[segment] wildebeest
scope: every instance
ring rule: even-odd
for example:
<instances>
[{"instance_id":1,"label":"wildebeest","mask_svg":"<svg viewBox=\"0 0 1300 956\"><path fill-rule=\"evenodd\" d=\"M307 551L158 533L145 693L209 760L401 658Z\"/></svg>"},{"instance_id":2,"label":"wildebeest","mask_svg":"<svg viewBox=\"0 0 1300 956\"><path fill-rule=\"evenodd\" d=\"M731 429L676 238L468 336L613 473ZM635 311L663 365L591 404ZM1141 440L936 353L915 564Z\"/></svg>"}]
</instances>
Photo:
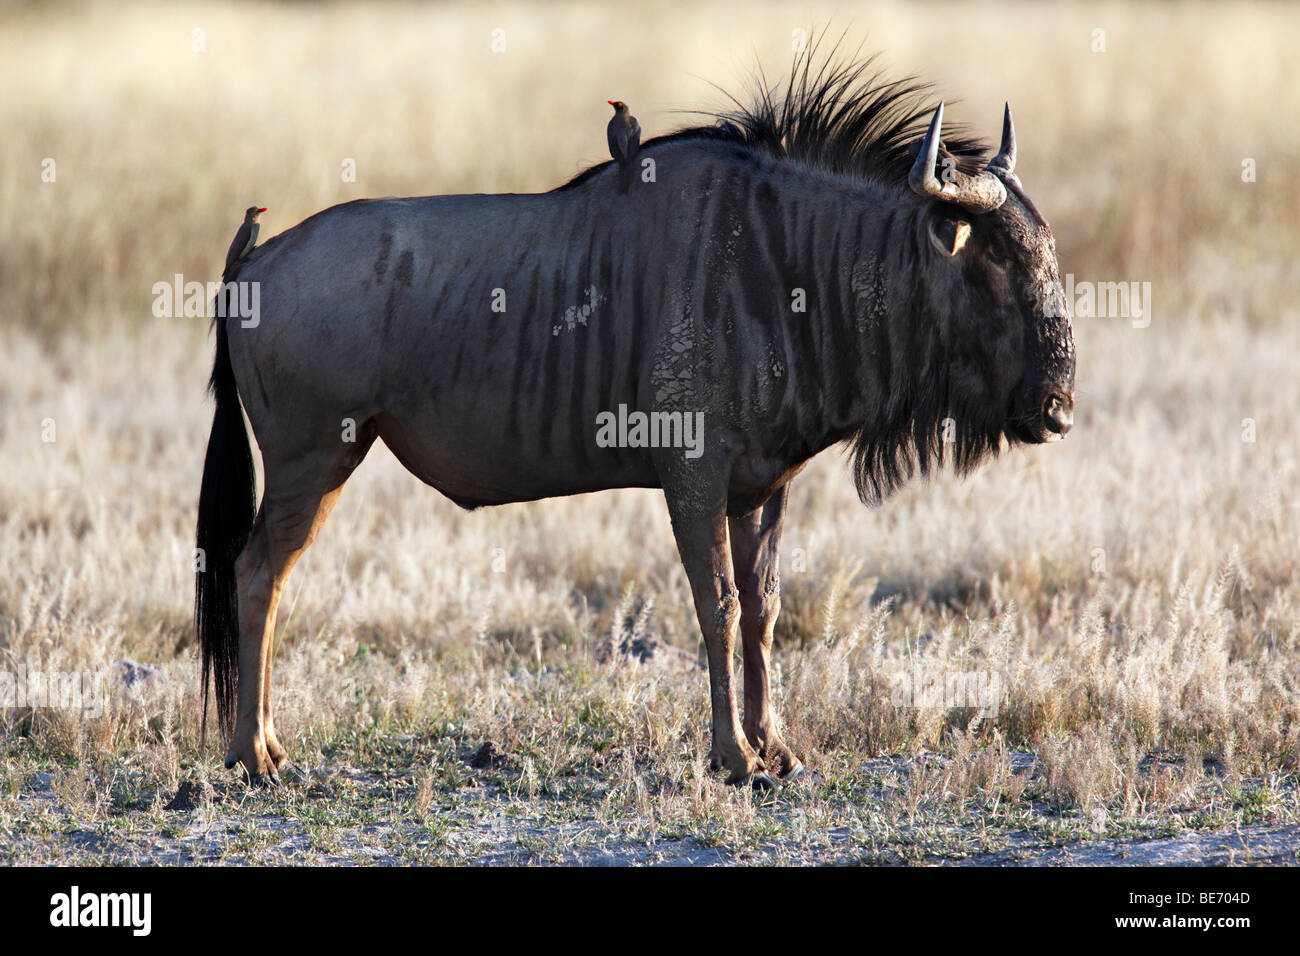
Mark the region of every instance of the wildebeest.
<instances>
[{"instance_id":1,"label":"wildebeest","mask_svg":"<svg viewBox=\"0 0 1300 956\"><path fill-rule=\"evenodd\" d=\"M212 388L217 403L200 492L197 540L207 562L197 581L196 618L202 644L204 709L211 680L231 767L240 763L254 780L273 780L286 755L275 731L270 687L276 610L287 576L328 515L344 483L378 437L414 475L467 509L621 487L662 487L706 645L712 701L712 762L732 782L769 786L803 769L782 738L771 705L767 665L779 606L778 554L791 481L814 454L845 443L862 500L876 504L908 478L950 462L963 473L1008 443L1040 443L1063 436L1072 425L1075 354L1051 230L1014 175L1017 145L1008 107L999 153L985 164L981 142L942 129L942 110L924 106L928 87L870 77L863 62L810 71L806 59L783 90L761 91L755 104L641 145L655 173L627 196L619 196L618 168L605 162L546 194L446 196L357 201L329 208L258 247L239 268L238 281L260 283L260 321L218 320ZM698 455L663 442L599 440L598 419L621 409L704 418ZM264 459L265 491L259 508L241 401ZM744 713L738 714L731 662L738 627L743 651Z\"/></svg>"}]
</instances>

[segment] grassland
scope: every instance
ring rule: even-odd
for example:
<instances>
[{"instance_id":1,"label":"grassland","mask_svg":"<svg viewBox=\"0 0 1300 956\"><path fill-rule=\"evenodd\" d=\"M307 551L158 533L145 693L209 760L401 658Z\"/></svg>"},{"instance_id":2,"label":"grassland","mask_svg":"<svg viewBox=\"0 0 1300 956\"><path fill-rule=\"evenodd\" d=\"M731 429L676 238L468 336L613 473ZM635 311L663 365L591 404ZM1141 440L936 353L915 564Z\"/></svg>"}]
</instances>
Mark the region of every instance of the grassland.
<instances>
[{"instance_id":1,"label":"grassland","mask_svg":"<svg viewBox=\"0 0 1300 956\"><path fill-rule=\"evenodd\" d=\"M1300 78L1292 47L1300 12L1271 6L931 7L689 4L646 10L564 4L493 6L62 5L6 8L0 27L0 359L0 669L98 672L107 706L94 718L61 708L0 708L0 861L893 862L1156 859L1294 862L1300 845L1300 506L1299 376L1300 128ZM972 478L914 485L874 512L858 504L843 458L828 452L795 483L786 535L776 695L788 739L815 772L813 780L766 797L728 789L707 772L707 696L697 629L660 496L635 490L464 513L420 484L377 446L290 582L277 649L277 723L298 767L284 792L249 791L220 766L220 746L200 750L196 658L190 623L194 505L210 413L203 391L212 346L205 321L152 316L153 282L213 277L243 207L261 202L269 235L330 204L359 196L546 189L602 156L607 98L627 99L650 135L692 120L674 110L726 105L705 80L743 90L756 56L774 78L787 66L793 29L829 22L883 51L890 71L933 78L954 117L994 136L1004 97L1016 107L1022 180L1055 227L1062 270L1080 281L1151 282L1150 323L1080 317L1077 427L1064 444L1010 453ZM976 672L1005 689L993 711L899 698L899 688ZM629 639L670 648L643 663L611 650ZM489 740L499 756L473 760Z\"/></svg>"}]
</instances>

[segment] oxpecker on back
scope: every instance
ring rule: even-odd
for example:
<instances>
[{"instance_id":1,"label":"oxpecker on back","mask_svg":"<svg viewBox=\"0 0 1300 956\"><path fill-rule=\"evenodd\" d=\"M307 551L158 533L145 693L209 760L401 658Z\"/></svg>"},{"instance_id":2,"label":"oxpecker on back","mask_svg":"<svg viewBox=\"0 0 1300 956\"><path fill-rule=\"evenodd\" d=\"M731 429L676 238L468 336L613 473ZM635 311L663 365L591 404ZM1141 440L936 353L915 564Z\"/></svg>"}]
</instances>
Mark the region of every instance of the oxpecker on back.
<instances>
[{"instance_id":1,"label":"oxpecker on back","mask_svg":"<svg viewBox=\"0 0 1300 956\"><path fill-rule=\"evenodd\" d=\"M246 210L244 219L228 249L223 274L223 279L229 277L233 266L249 254L256 244L260 228L259 221L261 213L267 211L267 207L260 207L253 205Z\"/></svg>"},{"instance_id":2,"label":"oxpecker on back","mask_svg":"<svg viewBox=\"0 0 1300 956\"><path fill-rule=\"evenodd\" d=\"M630 114L629 107L623 101L607 101L615 111L607 126L607 142L611 155L620 168L620 192L626 194L630 185L633 172L633 163L640 146L641 129L636 118Z\"/></svg>"}]
</instances>

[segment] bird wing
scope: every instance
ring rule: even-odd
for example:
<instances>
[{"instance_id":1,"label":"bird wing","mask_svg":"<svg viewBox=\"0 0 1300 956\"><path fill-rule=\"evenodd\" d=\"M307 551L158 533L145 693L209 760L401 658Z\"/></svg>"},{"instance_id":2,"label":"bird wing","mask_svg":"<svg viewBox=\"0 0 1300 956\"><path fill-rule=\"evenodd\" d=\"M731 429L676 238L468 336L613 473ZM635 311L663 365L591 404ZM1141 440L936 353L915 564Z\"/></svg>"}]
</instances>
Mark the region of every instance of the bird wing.
<instances>
[{"instance_id":1,"label":"bird wing","mask_svg":"<svg viewBox=\"0 0 1300 956\"><path fill-rule=\"evenodd\" d=\"M621 163L627 160L628 153L628 131L625 124L618 122L619 117L615 117L607 127L607 142L612 158Z\"/></svg>"},{"instance_id":2,"label":"bird wing","mask_svg":"<svg viewBox=\"0 0 1300 956\"><path fill-rule=\"evenodd\" d=\"M639 123L634 117L630 119L630 130L627 143L629 155L633 155L639 150L641 133L641 128Z\"/></svg>"},{"instance_id":3,"label":"bird wing","mask_svg":"<svg viewBox=\"0 0 1300 956\"><path fill-rule=\"evenodd\" d=\"M225 271L229 271L232 265L243 255L251 234L250 224L244 223L239 228L228 250L225 263Z\"/></svg>"}]
</instances>

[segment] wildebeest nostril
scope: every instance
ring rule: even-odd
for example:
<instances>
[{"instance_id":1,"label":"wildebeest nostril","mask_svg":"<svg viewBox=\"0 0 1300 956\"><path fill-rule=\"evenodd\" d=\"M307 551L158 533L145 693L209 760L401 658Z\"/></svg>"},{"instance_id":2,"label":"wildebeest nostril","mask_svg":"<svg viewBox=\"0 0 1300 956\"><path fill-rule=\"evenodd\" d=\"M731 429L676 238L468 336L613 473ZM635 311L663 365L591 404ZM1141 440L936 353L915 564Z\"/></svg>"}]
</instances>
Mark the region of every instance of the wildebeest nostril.
<instances>
[{"instance_id":1,"label":"wildebeest nostril","mask_svg":"<svg viewBox=\"0 0 1300 956\"><path fill-rule=\"evenodd\" d=\"M1063 436L1069 432L1073 423L1073 402L1054 395L1048 398L1044 405L1043 411L1044 423L1049 430Z\"/></svg>"}]
</instances>

